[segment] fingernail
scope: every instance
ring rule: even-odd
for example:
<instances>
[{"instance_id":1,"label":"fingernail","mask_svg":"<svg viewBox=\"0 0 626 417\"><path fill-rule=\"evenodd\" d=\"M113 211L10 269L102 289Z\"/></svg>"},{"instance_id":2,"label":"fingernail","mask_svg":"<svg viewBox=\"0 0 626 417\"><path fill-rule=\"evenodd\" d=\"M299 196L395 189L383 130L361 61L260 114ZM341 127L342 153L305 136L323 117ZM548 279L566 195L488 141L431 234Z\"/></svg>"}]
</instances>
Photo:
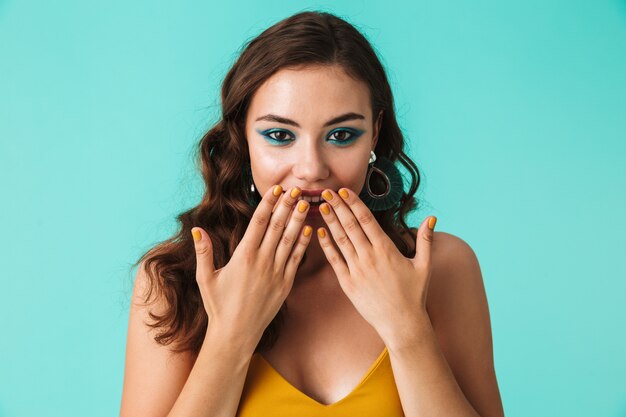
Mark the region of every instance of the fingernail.
<instances>
[{"instance_id":1,"label":"fingernail","mask_svg":"<svg viewBox=\"0 0 626 417\"><path fill-rule=\"evenodd\" d=\"M305 237L307 237L311 234L312 230L312 227L308 225L307 224L304 228L303 233Z\"/></svg>"},{"instance_id":2,"label":"fingernail","mask_svg":"<svg viewBox=\"0 0 626 417\"><path fill-rule=\"evenodd\" d=\"M303 200L302 200L298 202L298 207L297 207L299 212L302 213L306 210L307 206L307 202Z\"/></svg>"},{"instance_id":3,"label":"fingernail","mask_svg":"<svg viewBox=\"0 0 626 417\"><path fill-rule=\"evenodd\" d=\"M323 214L328 215L330 212L330 208L329 210L328 204L324 203L319 206L319 207Z\"/></svg>"},{"instance_id":4,"label":"fingernail","mask_svg":"<svg viewBox=\"0 0 626 417\"><path fill-rule=\"evenodd\" d=\"M323 228L319 228L317 231L318 237L323 238L326 236L326 233L324 229Z\"/></svg>"},{"instance_id":5,"label":"fingernail","mask_svg":"<svg viewBox=\"0 0 626 417\"><path fill-rule=\"evenodd\" d=\"M200 231L197 229L193 229L192 231L192 235L195 242L197 242L201 240L202 239L202 235Z\"/></svg>"},{"instance_id":6,"label":"fingernail","mask_svg":"<svg viewBox=\"0 0 626 417\"><path fill-rule=\"evenodd\" d=\"M297 187L295 187L291 192L290 194L292 198L296 198L300 195L301 191L302 190Z\"/></svg>"},{"instance_id":7,"label":"fingernail","mask_svg":"<svg viewBox=\"0 0 626 417\"><path fill-rule=\"evenodd\" d=\"M434 216L429 219L428 226L431 230L434 230L435 225L437 221L437 218Z\"/></svg>"},{"instance_id":8,"label":"fingernail","mask_svg":"<svg viewBox=\"0 0 626 417\"><path fill-rule=\"evenodd\" d=\"M276 185L273 190L273 195L275 196L279 196L282 192L282 187L280 185Z\"/></svg>"},{"instance_id":9,"label":"fingernail","mask_svg":"<svg viewBox=\"0 0 626 417\"><path fill-rule=\"evenodd\" d=\"M327 201L332 200L333 197L331 192L327 190L323 191L322 195Z\"/></svg>"},{"instance_id":10,"label":"fingernail","mask_svg":"<svg viewBox=\"0 0 626 417\"><path fill-rule=\"evenodd\" d=\"M349 196L349 194L347 190L343 188L339 190L338 193L344 200L347 200Z\"/></svg>"}]
</instances>

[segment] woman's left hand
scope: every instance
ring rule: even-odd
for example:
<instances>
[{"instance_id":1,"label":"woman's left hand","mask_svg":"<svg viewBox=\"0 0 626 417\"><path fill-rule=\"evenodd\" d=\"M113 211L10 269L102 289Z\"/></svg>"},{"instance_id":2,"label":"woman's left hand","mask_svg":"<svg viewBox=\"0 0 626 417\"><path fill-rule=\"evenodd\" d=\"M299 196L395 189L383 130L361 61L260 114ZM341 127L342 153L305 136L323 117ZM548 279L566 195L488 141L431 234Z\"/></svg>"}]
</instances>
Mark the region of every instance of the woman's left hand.
<instances>
[{"instance_id":1,"label":"woman's left hand","mask_svg":"<svg viewBox=\"0 0 626 417\"><path fill-rule=\"evenodd\" d=\"M387 346L404 337L410 337L428 317L426 310L426 300L431 268L431 250L436 220L434 216L427 217L418 228L415 257L409 259L403 255L379 225L371 211L355 192L344 187L337 193L326 189L322 196L330 206L328 215L323 212L323 203L320 207L320 211L341 253L338 252L324 228L318 228L318 238L325 255L337 276L340 286L364 319L373 326Z\"/></svg>"}]
</instances>

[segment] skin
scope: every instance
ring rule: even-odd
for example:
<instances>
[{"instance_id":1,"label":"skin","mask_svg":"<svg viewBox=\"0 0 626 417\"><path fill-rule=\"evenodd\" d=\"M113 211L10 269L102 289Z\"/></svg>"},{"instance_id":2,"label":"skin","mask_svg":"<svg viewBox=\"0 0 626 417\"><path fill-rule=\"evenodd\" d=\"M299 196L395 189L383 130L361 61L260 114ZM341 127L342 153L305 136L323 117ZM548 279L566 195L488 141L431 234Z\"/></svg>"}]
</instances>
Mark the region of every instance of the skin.
<instances>
[{"instance_id":1,"label":"skin","mask_svg":"<svg viewBox=\"0 0 626 417\"><path fill-rule=\"evenodd\" d=\"M254 94L246 117L246 134L249 148L252 173L255 185L261 196L273 185L280 184L287 192L293 185L307 190L328 188L336 191L343 186L355 190L361 190L364 185L371 151L375 148L378 136L380 117L374 123L367 85L350 77L339 67L312 67L281 70L268 79ZM330 275L318 273L329 266L318 240L313 238L306 251L306 258L300 266L294 285L294 290L304 281L314 276L321 279ZM260 132L271 128L284 130L290 133L271 133L275 139L296 139L283 145L268 141ZM335 117L350 112L363 115L363 119L350 120L324 127L325 123ZM268 114L276 115L290 119L298 123L300 127L257 119ZM342 146L331 139L344 140L354 136L350 133L337 132L341 129L354 129L361 132L358 138L347 145ZM315 229L326 224L322 218L309 215L305 222ZM311 103L324 103L313 107Z\"/></svg>"},{"instance_id":2,"label":"skin","mask_svg":"<svg viewBox=\"0 0 626 417\"><path fill-rule=\"evenodd\" d=\"M328 231L324 239L315 234L299 242L297 255L290 264L293 276L303 245L307 245L307 262L299 270L287 299L293 299L284 328L276 346L269 352L272 365L289 381L323 405L337 402L352 390L384 346L388 347L393 374L406 417L429 415L500 417L503 413L494 368L489 312L479 264L473 250L460 238L428 228L428 216L417 229L417 247L415 259L403 258L378 225L365 215L366 210L356 194L365 180L369 151L375 147L378 127L371 116L366 86L346 76L339 68L308 68L275 73L253 96L246 127L255 184L265 199L256 219L235 253L236 261L221 270L238 279L216 279L209 235L198 227L193 229L197 266L196 277L208 314L219 319L254 312L254 318L242 317L245 323L270 320L278 304L275 294L284 290L284 284L268 267L268 253L284 254L282 231L268 225L268 218L286 220L292 200L272 196L269 187L278 183L288 190L293 186L331 190L330 214L305 222ZM149 309L141 302L149 281L142 265L137 275L130 314L121 416L180 416L235 415L256 339L243 341L248 332L229 333L233 321L226 320L226 327L210 326L198 356L189 352L173 355L166 348L155 343L152 332L144 325ZM256 132L271 127L289 128L297 140L287 147L273 147ZM364 132L351 146L339 147L328 141L331 129L349 126ZM301 128L266 122L260 127L255 119L270 112L296 120ZM364 115L364 119L323 127L326 121L349 110ZM265 271L262 278L248 274L246 268ZM336 195L342 186L349 191L346 201ZM264 303L247 302L250 293L262 298ZM157 313L167 305L161 299L154 307ZM283 231L293 237L293 222ZM373 252L379 262L371 263Z\"/></svg>"},{"instance_id":3,"label":"skin","mask_svg":"<svg viewBox=\"0 0 626 417\"><path fill-rule=\"evenodd\" d=\"M278 183L287 191L294 187L329 190L330 198L325 197L330 213L305 219L315 230L324 229L327 236L317 235L306 248L307 258L298 271L288 301L301 293L300 300L330 286L337 285L329 293L342 293L388 347L395 378L405 415L502 416L503 412L494 369L489 315L480 270L474 253L466 243L451 234L433 232L435 217L427 217L417 229L416 254L412 260L403 256L380 227L358 195L365 181L369 157L377 142L381 113L374 122L367 84L349 77L340 67L317 67L281 70L265 82L253 96L246 120L246 131L254 182L261 195ZM351 128L359 131L359 137L344 147L330 140L337 128ZM323 125L334 117L349 112L361 114L364 118L327 126ZM268 113L295 121L299 126L258 119Z\"/></svg>"}]
</instances>

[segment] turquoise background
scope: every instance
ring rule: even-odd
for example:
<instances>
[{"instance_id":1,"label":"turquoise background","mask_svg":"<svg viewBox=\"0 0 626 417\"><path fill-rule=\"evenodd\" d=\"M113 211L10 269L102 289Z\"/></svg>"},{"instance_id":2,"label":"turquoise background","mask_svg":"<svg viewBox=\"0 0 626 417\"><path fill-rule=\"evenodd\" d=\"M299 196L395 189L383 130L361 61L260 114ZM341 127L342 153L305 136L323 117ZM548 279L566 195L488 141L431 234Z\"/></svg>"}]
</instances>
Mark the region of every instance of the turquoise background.
<instances>
[{"instance_id":1,"label":"turquoise background","mask_svg":"<svg viewBox=\"0 0 626 417\"><path fill-rule=\"evenodd\" d=\"M409 140L409 151L424 175L419 194L424 207L410 219L414 226L428 215L438 216L437 229L459 236L471 245L480 260L491 313L497 376L507 416L626 416L626 219L626 1L414 1L394 2L336 1L324 3L268 2L117 2L0 1L0 183L2 191L0 215L0 318L0 416L118 416L121 396L129 299L134 272L130 267L140 254L175 231L175 215L198 202L202 185L192 159L192 149L219 113L219 85L242 44L279 20L303 9L323 9L345 17L365 33L380 53L394 90L399 121Z\"/></svg>"}]
</instances>

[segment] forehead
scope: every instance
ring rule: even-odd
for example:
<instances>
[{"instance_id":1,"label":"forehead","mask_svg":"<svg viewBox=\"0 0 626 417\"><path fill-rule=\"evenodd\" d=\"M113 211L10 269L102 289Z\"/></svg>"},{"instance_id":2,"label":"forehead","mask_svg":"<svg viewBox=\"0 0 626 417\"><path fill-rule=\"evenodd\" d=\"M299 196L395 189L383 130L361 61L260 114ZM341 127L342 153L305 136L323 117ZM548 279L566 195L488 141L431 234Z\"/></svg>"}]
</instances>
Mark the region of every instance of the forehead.
<instances>
[{"instance_id":1,"label":"forehead","mask_svg":"<svg viewBox=\"0 0 626 417\"><path fill-rule=\"evenodd\" d=\"M353 79L340 66L316 66L297 69L283 69L274 74L259 87L252 98L248 114L250 118L270 113L287 117L299 121L324 122L333 117L350 111L360 113L369 118L371 112L369 88L363 81Z\"/></svg>"}]
</instances>

